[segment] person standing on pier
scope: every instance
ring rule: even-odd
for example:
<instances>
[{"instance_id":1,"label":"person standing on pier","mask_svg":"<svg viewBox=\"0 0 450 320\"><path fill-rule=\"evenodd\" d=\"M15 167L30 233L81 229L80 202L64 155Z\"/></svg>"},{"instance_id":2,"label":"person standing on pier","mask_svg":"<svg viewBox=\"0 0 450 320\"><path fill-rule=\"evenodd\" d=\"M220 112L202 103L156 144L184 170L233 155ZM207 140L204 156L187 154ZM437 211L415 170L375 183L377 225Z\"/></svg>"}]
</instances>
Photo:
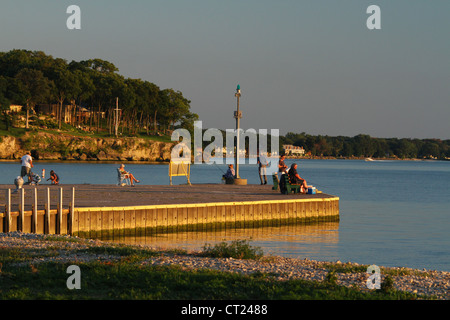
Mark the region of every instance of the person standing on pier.
<instances>
[{"instance_id":1,"label":"person standing on pier","mask_svg":"<svg viewBox=\"0 0 450 320\"><path fill-rule=\"evenodd\" d=\"M286 171L288 168L289 167L285 164L284 159L285 161L285 155L281 155L280 159L279 160L278 166L279 170L278 170L282 175L286 173Z\"/></svg>"},{"instance_id":2,"label":"person standing on pier","mask_svg":"<svg viewBox=\"0 0 450 320\"><path fill-rule=\"evenodd\" d=\"M28 183L32 182L31 181L31 169L33 166L32 160L31 153L30 151L27 151L25 155L21 158L21 177L27 176L28 178Z\"/></svg>"},{"instance_id":3,"label":"person standing on pier","mask_svg":"<svg viewBox=\"0 0 450 320\"><path fill-rule=\"evenodd\" d=\"M267 184L267 167L268 163L267 159L264 154L260 154L258 149L258 153L257 162L259 165L259 174L261 182L261 185L266 184Z\"/></svg>"}]
</instances>

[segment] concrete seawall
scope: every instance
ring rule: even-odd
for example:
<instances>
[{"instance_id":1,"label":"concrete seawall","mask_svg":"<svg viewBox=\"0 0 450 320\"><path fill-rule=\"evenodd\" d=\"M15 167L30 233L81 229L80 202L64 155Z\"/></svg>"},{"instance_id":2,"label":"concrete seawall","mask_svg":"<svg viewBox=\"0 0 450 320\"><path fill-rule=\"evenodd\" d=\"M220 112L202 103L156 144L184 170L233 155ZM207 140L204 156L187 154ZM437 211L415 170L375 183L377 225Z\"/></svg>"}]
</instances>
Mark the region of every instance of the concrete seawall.
<instances>
[{"instance_id":1,"label":"concrete seawall","mask_svg":"<svg viewBox=\"0 0 450 320\"><path fill-rule=\"evenodd\" d=\"M67 234L91 237L134 234L139 235L156 232L173 232L191 230L205 230L224 227L248 227L319 221L339 221L339 198L328 194L306 195L283 195L267 186L252 185L242 186L205 184L203 185L149 186L123 187L108 185L76 185L25 187L23 194L19 193L12 195L9 203L3 206L5 210L0 213L0 232L16 231L51 234Z\"/></svg>"}]
</instances>

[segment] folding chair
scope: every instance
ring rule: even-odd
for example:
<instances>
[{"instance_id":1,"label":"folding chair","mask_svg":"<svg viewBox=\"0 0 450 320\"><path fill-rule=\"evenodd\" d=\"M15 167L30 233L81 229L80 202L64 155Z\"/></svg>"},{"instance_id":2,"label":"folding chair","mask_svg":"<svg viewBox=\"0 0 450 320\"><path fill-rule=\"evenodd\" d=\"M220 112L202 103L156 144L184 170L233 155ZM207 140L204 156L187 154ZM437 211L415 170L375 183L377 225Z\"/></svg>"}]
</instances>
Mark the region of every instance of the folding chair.
<instances>
[{"instance_id":1,"label":"folding chair","mask_svg":"<svg viewBox=\"0 0 450 320\"><path fill-rule=\"evenodd\" d=\"M118 185L122 186L129 185L130 185L130 180L128 176L128 175L122 173L119 168L117 169L118 175Z\"/></svg>"}]
</instances>

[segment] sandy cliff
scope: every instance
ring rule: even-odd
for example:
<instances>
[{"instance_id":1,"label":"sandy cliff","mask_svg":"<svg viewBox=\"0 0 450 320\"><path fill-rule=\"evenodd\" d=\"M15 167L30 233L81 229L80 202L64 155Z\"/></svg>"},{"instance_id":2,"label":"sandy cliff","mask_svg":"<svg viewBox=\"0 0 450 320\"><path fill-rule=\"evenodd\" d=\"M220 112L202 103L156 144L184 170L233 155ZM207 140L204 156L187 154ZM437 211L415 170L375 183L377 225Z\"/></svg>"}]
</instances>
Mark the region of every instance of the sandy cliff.
<instances>
[{"instance_id":1,"label":"sandy cliff","mask_svg":"<svg viewBox=\"0 0 450 320\"><path fill-rule=\"evenodd\" d=\"M106 138L84 137L74 136L66 134L52 134L41 132L29 132L22 137L2 136L0 143L0 159L20 159L26 150L31 150L33 158L37 160L98 160L103 161L110 160L125 161L123 160L138 161L164 161L170 159L170 154L173 143L160 142L139 138Z\"/></svg>"}]
</instances>

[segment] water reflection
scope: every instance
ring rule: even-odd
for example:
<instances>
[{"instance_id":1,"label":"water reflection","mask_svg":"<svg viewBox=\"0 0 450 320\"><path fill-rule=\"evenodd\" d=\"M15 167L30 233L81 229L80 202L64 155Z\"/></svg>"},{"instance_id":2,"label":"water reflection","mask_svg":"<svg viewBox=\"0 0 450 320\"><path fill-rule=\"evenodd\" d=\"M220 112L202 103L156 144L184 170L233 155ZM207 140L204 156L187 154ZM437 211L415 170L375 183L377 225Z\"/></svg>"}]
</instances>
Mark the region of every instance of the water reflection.
<instances>
[{"instance_id":1,"label":"water reflection","mask_svg":"<svg viewBox=\"0 0 450 320\"><path fill-rule=\"evenodd\" d=\"M323 223L305 224L298 224L275 226L268 226L253 228L226 228L217 230L203 231L191 231L168 233L161 233L142 236L133 235L121 236L113 236L106 238L100 238L101 240L116 243L138 245L143 245L152 248L196 250L201 250L206 243L213 245L224 241L229 242L235 240L248 240L252 246L260 247L266 254L270 254L288 257L301 258L303 255L311 259L321 259L321 257L326 256L333 259L337 259L336 253L339 240L338 232L339 222L321 222Z\"/></svg>"}]
</instances>

